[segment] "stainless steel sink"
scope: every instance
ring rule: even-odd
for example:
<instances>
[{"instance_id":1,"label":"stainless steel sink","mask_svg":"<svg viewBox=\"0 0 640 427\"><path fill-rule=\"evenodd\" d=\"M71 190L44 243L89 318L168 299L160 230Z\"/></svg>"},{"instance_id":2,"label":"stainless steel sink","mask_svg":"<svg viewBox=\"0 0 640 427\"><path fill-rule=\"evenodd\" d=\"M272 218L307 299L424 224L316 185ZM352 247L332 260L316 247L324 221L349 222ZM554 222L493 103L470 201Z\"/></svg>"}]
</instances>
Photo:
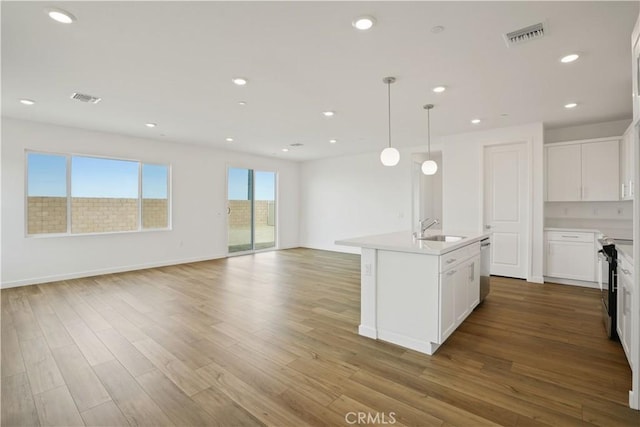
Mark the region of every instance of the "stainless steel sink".
<instances>
[{"instance_id":1,"label":"stainless steel sink","mask_svg":"<svg viewBox=\"0 0 640 427\"><path fill-rule=\"evenodd\" d=\"M433 241L446 242L456 242L461 240L465 238L464 236L441 235L430 235L432 236L418 237L415 239L420 240Z\"/></svg>"}]
</instances>

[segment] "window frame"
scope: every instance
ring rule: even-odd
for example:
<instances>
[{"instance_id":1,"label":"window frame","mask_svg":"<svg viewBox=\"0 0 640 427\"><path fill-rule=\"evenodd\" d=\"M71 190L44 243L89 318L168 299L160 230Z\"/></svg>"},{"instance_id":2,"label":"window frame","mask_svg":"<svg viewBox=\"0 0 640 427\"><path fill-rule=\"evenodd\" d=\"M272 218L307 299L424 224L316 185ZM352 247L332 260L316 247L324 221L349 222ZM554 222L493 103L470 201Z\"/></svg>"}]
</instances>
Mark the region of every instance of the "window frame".
<instances>
[{"instance_id":1,"label":"window frame","mask_svg":"<svg viewBox=\"0 0 640 427\"><path fill-rule=\"evenodd\" d=\"M90 154L68 153L28 149L24 150L24 212L23 216L24 226L24 238L51 238L73 236L89 236L119 234L155 232L161 232L172 231L173 227L172 220L172 163L147 162L137 159ZM136 162L138 165L138 209L137 228L134 230L112 231L81 233L72 233L71 229L72 223L72 214L71 207L72 195L71 177L72 171L71 166L73 157L85 157L108 160ZM28 183L29 173L29 154L38 154L65 157L66 161L66 181L67 231L63 233L42 233L30 234L28 230L28 223L29 213L28 209L29 187ZM143 199L142 194L142 170L144 164L158 166L165 166L167 170L167 227L163 228L143 228L142 225L142 203Z\"/></svg>"}]
</instances>

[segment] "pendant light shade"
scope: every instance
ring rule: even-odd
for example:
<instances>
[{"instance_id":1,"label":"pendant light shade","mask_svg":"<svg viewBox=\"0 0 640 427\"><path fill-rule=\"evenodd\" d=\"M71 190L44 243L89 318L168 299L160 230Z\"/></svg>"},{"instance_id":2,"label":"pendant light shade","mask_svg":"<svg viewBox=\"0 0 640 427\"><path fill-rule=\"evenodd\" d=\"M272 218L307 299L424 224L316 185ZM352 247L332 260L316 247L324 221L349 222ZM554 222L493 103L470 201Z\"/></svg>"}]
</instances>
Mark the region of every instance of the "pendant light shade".
<instances>
[{"instance_id":1,"label":"pendant light shade","mask_svg":"<svg viewBox=\"0 0 640 427\"><path fill-rule=\"evenodd\" d=\"M426 104L423 108L427 110L428 138L428 149L427 160L423 162L421 168L422 172L426 175L433 175L438 171L438 166L436 162L431 159L430 150L430 111L435 106L432 104Z\"/></svg>"},{"instance_id":2,"label":"pendant light shade","mask_svg":"<svg viewBox=\"0 0 640 427\"><path fill-rule=\"evenodd\" d=\"M391 146L391 112L390 89L390 85L396 81L395 77L384 77L383 82L388 86L388 147L383 150L380 155L380 160L384 166L393 166L397 165L400 159L400 155L399 151Z\"/></svg>"},{"instance_id":3,"label":"pendant light shade","mask_svg":"<svg viewBox=\"0 0 640 427\"><path fill-rule=\"evenodd\" d=\"M394 166L398 164L400 159L400 154L398 150L392 147L387 147L381 152L380 157L381 162L385 166Z\"/></svg>"},{"instance_id":4,"label":"pendant light shade","mask_svg":"<svg viewBox=\"0 0 640 427\"><path fill-rule=\"evenodd\" d=\"M427 160L425 161L424 161L421 167L423 174L428 175L433 175L437 172L438 168L438 167L437 163L433 160Z\"/></svg>"}]
</instances>

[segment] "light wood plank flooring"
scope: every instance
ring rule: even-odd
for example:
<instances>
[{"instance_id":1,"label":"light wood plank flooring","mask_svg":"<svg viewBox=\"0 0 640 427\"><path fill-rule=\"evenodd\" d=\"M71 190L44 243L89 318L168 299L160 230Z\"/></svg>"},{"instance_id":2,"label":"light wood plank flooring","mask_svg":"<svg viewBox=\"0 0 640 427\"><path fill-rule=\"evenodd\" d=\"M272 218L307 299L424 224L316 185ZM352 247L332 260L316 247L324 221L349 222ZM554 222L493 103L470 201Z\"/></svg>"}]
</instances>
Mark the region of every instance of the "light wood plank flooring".
<instances>
[{"instance_id":1,"label":"light wood plank flooring","mask_svg":"<svg viewBox=\"0 0 640 427\"><path fill-rule=\"evenodd\" d=\"M64 425L245 426L354 425L360 412L370 416L359 421L402 425L469 426L492 425L519 426L640 426L640 413L626 408L631 375L620 345L607 340L601 323L598 291L552 284L540 285L494 277L490 296L432 357L358 336L359 310L359 256L304 249L298 249L2 290L2 426Z\"/></svg>"}]
</instances>

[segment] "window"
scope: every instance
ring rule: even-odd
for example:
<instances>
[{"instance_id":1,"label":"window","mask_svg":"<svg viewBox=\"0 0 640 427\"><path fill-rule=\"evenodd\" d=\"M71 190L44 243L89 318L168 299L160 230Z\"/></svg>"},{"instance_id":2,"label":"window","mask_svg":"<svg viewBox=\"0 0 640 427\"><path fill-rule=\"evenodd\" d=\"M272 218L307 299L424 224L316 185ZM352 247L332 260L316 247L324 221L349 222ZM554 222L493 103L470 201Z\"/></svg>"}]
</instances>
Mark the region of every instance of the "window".
<instances>
[{"instance_id":1,"label":"window","mask_svg":"<svg viewBox=\"0 0 640 427\"><path fill-rule=\"evenodd\" d=\"M71 233L92 233L122 231L132 231L138 229L138 196L139 162L87 157L81 157L73 156L71 160Z\"/></svg>"},{"instance_id":2,"label":"window","mask_svg":"<svg viewBox=\"0 0 640 427\"><path fill-rule=\"evenodd\" d=\"M66 233L76 234L133 231L144 229L165 229L169 227L169 167L165 165L148 164L137 161L111 159L83 156L70 156L28 152L27 157L27 234Z\"/></svg>"},{"instance_id":3,"label":"window","mask_svg":"<svg viewBox=\"0 0 640 427\"><path fill-rule=\"evenodd\" d=\"M63 233L67 232L67 156L41 154L37 153L27 153L27 160L28 164L27 173L27 234Z\"/></svg>"},{"instance_id":4,"label":"window","mask_svg":"<svg viewBox=\"0 0 640 427\"><path fill-rule=\"evenodd\" d=\"M142 164L142 229L167 228L168 226L168 169L166 165Z\"/></svg>"}]
</instances>

